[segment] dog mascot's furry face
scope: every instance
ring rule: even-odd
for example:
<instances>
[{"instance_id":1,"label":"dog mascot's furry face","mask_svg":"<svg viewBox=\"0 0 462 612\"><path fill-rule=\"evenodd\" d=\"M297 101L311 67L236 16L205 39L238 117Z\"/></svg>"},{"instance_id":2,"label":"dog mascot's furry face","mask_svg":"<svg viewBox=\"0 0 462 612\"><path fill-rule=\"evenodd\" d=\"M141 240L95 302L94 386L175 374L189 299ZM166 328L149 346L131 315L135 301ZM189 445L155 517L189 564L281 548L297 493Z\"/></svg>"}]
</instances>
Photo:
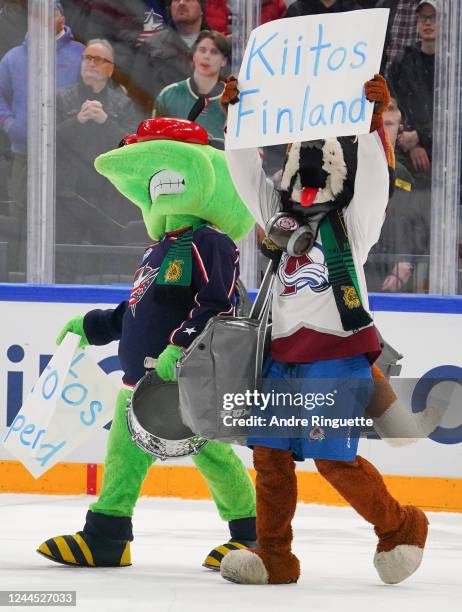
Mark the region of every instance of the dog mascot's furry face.
<instances>
[{"instance_id":1,"label":"dog mascot's furry face","mask_svg":"<svg viewBox=\"0 0 462 612\"><path fill-rule=\"evenodd\" d=\"M281 187L284 202L290 207L289 200L292 204L292 211L304 214L310 207L313 211L318 204L330 204L334 207L343 207L349 204L354 194L354 184L357 166L358 142L356 137L339 137L305 142L295 143L289 147L287 157L282 176Z\"/></svg>"}]
</instances>

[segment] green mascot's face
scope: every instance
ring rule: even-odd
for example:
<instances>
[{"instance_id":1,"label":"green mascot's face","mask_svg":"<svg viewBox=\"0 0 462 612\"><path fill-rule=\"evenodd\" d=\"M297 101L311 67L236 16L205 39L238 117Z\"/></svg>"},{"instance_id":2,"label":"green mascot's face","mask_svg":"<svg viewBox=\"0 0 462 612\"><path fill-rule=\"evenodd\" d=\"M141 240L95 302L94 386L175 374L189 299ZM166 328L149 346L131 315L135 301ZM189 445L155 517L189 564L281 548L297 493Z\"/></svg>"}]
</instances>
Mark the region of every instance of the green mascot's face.
<instances>
[{"instance_id":1,"label":"green mascot's face","mask_svg":"<svg viewBox=\"0 0 462 612\"><path fill-rule=\"evenodd\" d=\"M206 131L198 125L190 121L175 119L154 119L145 121L138 128L137 134L125 138L126 145L99 156L95 161L96 170L108 178L121 193L140 208L149 235L154 239L160 239L165 233L166 221L169 216L193 216L213 224L236 241L241 239L253 228L254 220L236 192L229 174L223 152L209 146Z\"/></svg>"}]
</instances>

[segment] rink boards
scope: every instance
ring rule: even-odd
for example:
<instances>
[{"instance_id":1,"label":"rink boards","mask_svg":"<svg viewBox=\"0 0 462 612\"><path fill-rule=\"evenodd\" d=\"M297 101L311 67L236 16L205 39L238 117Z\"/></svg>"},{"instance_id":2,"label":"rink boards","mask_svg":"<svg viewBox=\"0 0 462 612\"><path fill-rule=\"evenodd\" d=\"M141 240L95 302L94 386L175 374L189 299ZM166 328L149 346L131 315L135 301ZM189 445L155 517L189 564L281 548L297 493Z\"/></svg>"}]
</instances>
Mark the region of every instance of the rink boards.
<instances>
[{"instance_id":1,"label":"rink boards","mask_svg":"<svg viewBox=\"0 0 462 612\"><path fill-rule=\"evenodd\" d=\"M7 426L14 418L27 392L32 386L54 351L54 340L60 328L71 317L95 308L110 308L127 297L127 288L0 285L0 313L2 324L0 339L0 432L3 439ZM422 296L370 295L370 305L375 321L383 336L404 355L401 377L413 378L417 382L429 377L459 380L461 393L455 399L462 398L462 297L447 298ZM393 448L378 440L361 440L359 453L374 463L387 477L387 482L400 499L430 508L462 511L462 400L441 423L449 435L445 443L427 439L403 448ZM0 445L0 491L58 493L95 493L100 486L107 433L103 428L90 442L69 456L66 463L60 464L36 480ZM200 499L209 496L201 477L187 459L159 466L150 472L144 486L144 494ZM312 462L298 463L300 500L324 503L343 503L316 473ZM117 355L117 343L103 347L88 348L112 380L119 382L121 377ZM246 465L251 466L251 454L246 448L237 448Z\"/></svg>"}]
</instances>

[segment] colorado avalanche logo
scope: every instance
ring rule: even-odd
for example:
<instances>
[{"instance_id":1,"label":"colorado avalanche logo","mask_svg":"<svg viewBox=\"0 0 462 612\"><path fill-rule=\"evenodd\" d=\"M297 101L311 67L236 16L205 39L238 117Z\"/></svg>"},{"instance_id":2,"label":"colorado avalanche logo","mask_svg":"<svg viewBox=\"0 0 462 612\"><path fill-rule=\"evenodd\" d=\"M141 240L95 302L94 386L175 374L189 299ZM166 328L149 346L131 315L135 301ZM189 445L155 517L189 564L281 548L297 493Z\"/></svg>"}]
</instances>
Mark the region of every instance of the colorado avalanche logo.
<instances>
[{"instance_id":1,"label":"colorado avalanche logo","mask_svg":"<svg viewBox=\"0 0 462 612\"><path fill-rule=\"evenodd\" d=\"M313 441L322 440L326 439L326 435L324 431L321 427L317 426L316 425L309 433L309 441Z\"/></svg>"},{"instance_id":2,"label":"colorado avalanche logo","mask_svg":"<svg viewBox=\"0 0 462 612\"><path fill-rule=\"evenodd\" d=\"M135 273L134 282L129 301L128 303L134 318L137 304L144 296L158 274L159 268L154 269L147 265L146 265L139 268Z\"/></svg>"},{"instance_id":3,"label":"colorado avalanche logo","mask_svg":"<svg viewBox=\"0 0 462 612\"><path fill-rule=\"evenodd\" d=\"M298 257L292 257L285 253L283 254L278 271L278 276L284 286L284 290L281 295L286 296L296 295L298 291L303 289L308 286L313 292L318 293L326 291L330 286L327 265L326 267L322 247L320 243L315 243L309 254Z\"/></svg>"}]
</instances>

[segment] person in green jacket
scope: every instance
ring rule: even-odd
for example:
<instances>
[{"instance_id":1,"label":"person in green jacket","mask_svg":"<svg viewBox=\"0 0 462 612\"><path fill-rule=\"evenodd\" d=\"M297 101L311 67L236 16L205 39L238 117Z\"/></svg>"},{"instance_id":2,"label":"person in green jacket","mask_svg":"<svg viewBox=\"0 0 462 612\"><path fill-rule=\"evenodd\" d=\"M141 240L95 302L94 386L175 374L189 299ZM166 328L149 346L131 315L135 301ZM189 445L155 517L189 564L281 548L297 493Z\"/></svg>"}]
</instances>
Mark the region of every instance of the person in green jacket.
<instances>
[{"instance_id":1,"label":"person in green jacket","mask_svg":"<svg viewBox=\"0 0 462 612\"><path fill-rule=\"evenodd\" d=\"M220 73L227 63L229 55L229 45L227 39L216 31L203 30L200 34L193 46L193 75L188 79L169 85L162 90L156 100L152 116L159 117L170 117L187 118L190 111L200 98L205 99L204 109L195 121L206 129L211 137L222 139L225 120L219 101L224 88L224 83L220 78Z\"/></svg>"}]
</instances>

